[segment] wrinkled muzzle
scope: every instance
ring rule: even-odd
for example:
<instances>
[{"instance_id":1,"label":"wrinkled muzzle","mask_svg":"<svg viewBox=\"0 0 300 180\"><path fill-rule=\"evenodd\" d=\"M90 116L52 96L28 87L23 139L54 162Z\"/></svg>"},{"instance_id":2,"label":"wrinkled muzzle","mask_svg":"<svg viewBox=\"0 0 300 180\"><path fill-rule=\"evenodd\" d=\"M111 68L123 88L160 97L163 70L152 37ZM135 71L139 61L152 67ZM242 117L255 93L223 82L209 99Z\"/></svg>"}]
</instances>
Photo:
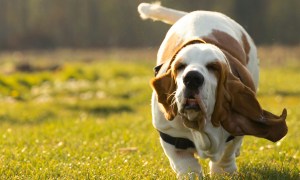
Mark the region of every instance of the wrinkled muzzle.
<instances>
[{"instance_id":1,"label":"wrinkled muzzle","mask_svg":"<svg viewBox=\"0 0 300 180\"><path fill-rule=\"evenodd\" d=\"M182 77L183 84L181 96L181 102L177 100L176 102L182 103L179 106L180 114L182 118L184 121L185 126L186 126L193 129L201 131L203 129L206 122L207 116L207 109L205 106L200 94L201 93L201 89L204 83L204 76L199 72L195 70L191 70L193 71L189 71Z\"/></svg>"},{"instance_id":2,"label":"wrinkled muzzle","mask_svg":"<svg viewBox=\"0 0 300 180\"><path fill-rule=\"evenodd\" d=\"M194 97L185 98L182 113L180 113L181 116L184 121L184 125L189 128L196 129L194 130L202 131L207 121L207 109L204 104L199 95L194 95Z\"/></svg>"}]
</instances>

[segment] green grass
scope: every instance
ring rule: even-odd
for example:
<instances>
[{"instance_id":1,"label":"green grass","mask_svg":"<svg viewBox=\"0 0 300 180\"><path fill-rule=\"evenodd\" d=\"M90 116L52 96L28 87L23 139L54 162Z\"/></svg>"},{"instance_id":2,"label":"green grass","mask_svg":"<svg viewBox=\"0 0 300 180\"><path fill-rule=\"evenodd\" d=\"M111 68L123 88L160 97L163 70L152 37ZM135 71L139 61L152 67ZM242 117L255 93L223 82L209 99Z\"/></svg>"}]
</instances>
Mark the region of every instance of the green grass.
<instances>
[{"instance_id":1,"label":"green grass","mask_svg":"<svg viewBox=\"0 0 300 180\"><path fill-rule=\"evenodd\" d=\"M155 54L152 48L140 51L125 50L102 52L104 51L78 51L62 50L51 52L35 52L13 53L9 52L0 54L0 102L0 179L176 179L175 175L170 168L169 163L159 144L158 135L151 123L150 102L151 90L149 86L149 80L153 75L152 68L155 63ZM269 60L262 62L260 88L258 97L263 107L278 115L285 106L288 110L288 117L287 121L289 128L288 135L278 143L272 143L266 140L252 137L246 137L241 151L241 155L237 160L239 172L233 176L220 176L211 179L300 179L300 121L300 60L282 55L287 60L273 62ZM208 176L208 160L200 160L207 180ZM30 71L21 71L19 65L25 62L30 66ZM265 49L259 49L264 57L269 57ZM53 70L49 67L55 66L59 67Z\"/></svg>"}]
</instances>

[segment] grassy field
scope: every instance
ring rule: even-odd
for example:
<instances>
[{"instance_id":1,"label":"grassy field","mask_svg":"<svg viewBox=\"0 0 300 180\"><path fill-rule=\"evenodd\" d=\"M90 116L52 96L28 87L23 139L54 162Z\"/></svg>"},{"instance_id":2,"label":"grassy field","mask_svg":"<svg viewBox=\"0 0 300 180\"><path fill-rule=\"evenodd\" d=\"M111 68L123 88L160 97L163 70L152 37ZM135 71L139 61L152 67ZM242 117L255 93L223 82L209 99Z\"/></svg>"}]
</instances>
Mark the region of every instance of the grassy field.
<instances>
[{"instance_id":1,"label":"grassy field","mask_svg":"<svg viewBox=\"0 0 300 180\"><path fill-rule=\"evenodd\" d=\"M142 50L87 50L65 50L30 52L4 52L0 54L0 179L175 179L175 175L170 168L169 163L159 144L158 135L151 124L150 103L151 90L148 84L149 80L153 75L152 68L155 63L155 49L146 49ZM278 115L285 106L288 110L288 117L287 121L289 128L288 135L278 143L272 143L262 139L251 137L246 137L241 151L241 155L237 160L240 172L232 176L213 177L216 179L300 179L300 48L264 47L259 49L261 59L261 79L258 97L263 107ZM200 160L207 180L208 176L208 160Z\"/></svg>"}]
</instances>

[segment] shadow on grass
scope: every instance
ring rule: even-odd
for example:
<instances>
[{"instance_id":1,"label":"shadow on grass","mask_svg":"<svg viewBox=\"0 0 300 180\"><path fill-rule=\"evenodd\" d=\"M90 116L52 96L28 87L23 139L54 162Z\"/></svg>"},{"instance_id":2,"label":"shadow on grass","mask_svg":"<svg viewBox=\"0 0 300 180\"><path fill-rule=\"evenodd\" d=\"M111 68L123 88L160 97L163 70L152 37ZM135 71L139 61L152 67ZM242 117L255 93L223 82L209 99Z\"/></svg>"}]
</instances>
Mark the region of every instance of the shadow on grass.
<instances>
[{"instance_id":1,"label":"shadow on grass","mask_svg":"<svg viewBox=\"0 0 300 180\"><path fill-rule=\"evenodd\" d=\"M6 115L0 115L0 123L6 123L18 125L34 125L41 124L55 118L57 116L52 112L44 112L44 113L35 117L21 116L13 116L8 114Z\"/></svg>"},{"instance_id":2,"label":"shadow on grass","mask_svg":"<svg viewBox=\"0 0 300 180\"><path fill-rule=\"evenodd\" d=\"M285 91L277 90L279 91L269 92L270 91L264 92L260 92L259 91L258 96L265 96L272 95L276 95L284 97L300 97L300 91Z\"/></svg>"},{"instance_id":3,"label":"shadow on grass","mask_svg":"<svg viewBox=\"0 0 300 180\"><path fill-rule=\"evenodd\" d=\"M285 91L276 91L275 94L278 95L286 97L286 96L290 96L294 97L299 96L300 98L300 91L293 92Z\"/></svg>"},{"instance_id":4,"label":"shadow on grass","mask_svg":"<svg viewBox=\"0 0 300 180\"><path fill-rule=\"evenodd\" d=\"M263 165L264 166L256 167L248 167L250 166L242 167L240 169L240 173L242 174L238 175L243 177L243 179L256 179L273 180L280 179L299 180L300 178L300 170L296 167L292 167L286 166L288 167L277 168L265 166Z\"/></svg>"},{"instance_id":5,"label":"shadow on grass","mask_svg":"<svg viewBox=\"0 0 300 180\"><path fill-rule=\"evenodd\" d=\"M108 116L113 114L126 113L130 113L134 112L133 108L129 107L131 106L125 105L113 106L109 105L105 106L95 106L91 107L87 106L73 105L67 105L66 108L73 111L84 111L90 114L92 114L102 116Z\"/></svg>"}]
</instances>

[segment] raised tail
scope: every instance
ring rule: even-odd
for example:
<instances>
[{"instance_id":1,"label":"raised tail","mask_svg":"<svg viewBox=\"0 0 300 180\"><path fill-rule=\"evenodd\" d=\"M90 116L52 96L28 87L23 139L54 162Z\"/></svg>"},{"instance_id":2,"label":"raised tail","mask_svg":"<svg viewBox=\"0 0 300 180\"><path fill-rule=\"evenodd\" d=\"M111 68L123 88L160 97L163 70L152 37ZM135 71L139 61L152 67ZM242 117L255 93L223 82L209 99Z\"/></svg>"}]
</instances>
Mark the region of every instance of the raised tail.
<instances>
[{"instance_id":1,"label":"raised tail","mask_svg":"<svg viewBox=\"0 0 300 180\"><path fill-rule=\"evenodd\" d=\"M139 12L142 19L147 19L158 20L168 24L173 24L182 17L188 13L186 12L180 11L167 8L160 6L160 4L158 3L153 4L145 3L141 3L138 7L138 12Z\"/></svg>"}]
</instances>

